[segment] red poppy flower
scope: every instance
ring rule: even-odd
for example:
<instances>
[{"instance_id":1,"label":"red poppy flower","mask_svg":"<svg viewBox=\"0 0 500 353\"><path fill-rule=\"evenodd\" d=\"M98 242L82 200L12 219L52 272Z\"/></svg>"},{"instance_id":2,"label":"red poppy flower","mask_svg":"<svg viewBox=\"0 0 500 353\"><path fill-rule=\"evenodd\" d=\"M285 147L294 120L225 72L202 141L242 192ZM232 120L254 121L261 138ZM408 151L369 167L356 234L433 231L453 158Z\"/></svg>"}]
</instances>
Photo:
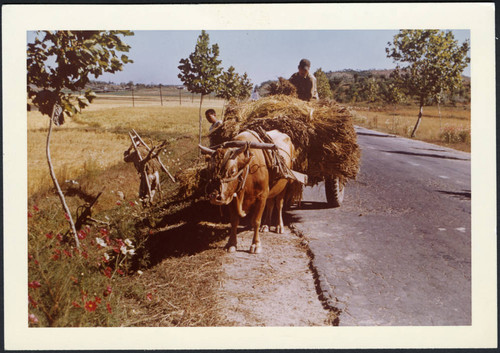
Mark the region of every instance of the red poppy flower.
<instances>
[{"instance_id":1,"label":"red poppy flower","mask_svg":"<svg viewBox=\"0 0 500 353\"><path fill-rule=\"evenodd\" d=\"M86 251L82 251L81 253L84 258L88 258L88 253Z\"/></svg>"},{"instance_id":2,"label":"red poppy flower","mask_svg":"<svg viewBox=\"0 0 500 353\"><path fill-rule=\"evenodd\" d=\"M52 233L48 233L45 235L48 239L52 239L53 238L53 234Z\"/></svg>"},{"instance_id":3,"label":"red poppy flower","mask_svg":"<svg viewBox=\"0 0 500 353\"><path fill-rule=\"evenodd\" d=\"M110 267L107 267L104 271L104 275L109 278L111 278L111 274L112 270Z\"/></svg>"},{"instance_id":4,"label":"red poppy flower","mask_svg":"<svg viewBox=\"0 0 500 353\"><path fill-rule=\"evenodd\" d=\"M112 313L112 309L109 303L107 303L106 306L108 312L111 313Z\"/></svg>"},{"instance_id":5,"label":"red poppy flower","mask_svg":"<svg viewBox=\"0 0 500 353\"><path fill-rule=\"evenodd\" d=\"M69 220L70 218L68 214L66 212L65 215L66 220L70 221Z\"/></svg>"},{"instance_id":6,"label":"red poppy flower","mask_svg":"<svg viewBox=\"0 0 500 353\"><path fill-rule=\"evenodd\" d=\"M81 306L75 301L73 301L72 304L74 307L80 308Z\"/></svg>"},{"instance_id":7,"label":"red poppy flower","mask_svg":"<svg viewBox=\"0 0 500 353\"><path fill-rule=\"evenodd\" d=\"M29 282L28 285L29 288L40 288L41 286L40 282L36 281L31 281L33 282Z\"/></svg>"},{"instance_id":8,"label":"red poppy flower","mask_svg":"<svg viewBox=\"0 0 500 353\"><path fill-rule=\"evenodd\" d=\"M40 210L36 204L35 206L34 204L33 209L38 212L39 210L40 212Z\"/></svg>"},{"instance_id":9,"label":"red poppy flower","mask_svg":"<svg viewBox=\"0 0 500 353\"><path fill-rule=\"evenodd\" d=\"M85 309L90 312L92 312L96 310L97 306L96 302L92 301L87 301L85 304Z\"/></svg>"},{"instance_id":10,"label":"red poppy flower","mask_svg":"<svg viewBox=\"0 0 500 353\"><path fill-rule=\"evenodd\" d=\"M28 253L28 258L29 260L33 259L33 256L29 254Z\"/></svg>"},{"instance_id":11,"label":"red poppy flower","mask_svg":"<svg viewBox=\"0 0 500 353\"><path fill-rule=\"evenodd\" d=\"M50 258L55 261L59 259L59 255L55 254Z\"/></svg>"},{"instance_id":12,"label":"red poppy flower","mask_svg":"<svg viewBox=\"0 0 500 353\"><path fill-rule=\"evenodd\" d=\"M32 218L33 216L31 212L28 212L28 218Z\"/></svg>"},{"instance_id":13,"label":"red poppy flower","mask_svg":"<svg viewBox=\"0 0 500 353\"><path fill-rule=\"evenodd\" d=\"M116 201L116 205L119 205L117 206L121 205L121 202L120 201Z\"/></svg>"},{"instance_id":14,"label":"red poppy flower","mask_svg":"<svg viewBox=\"0 0 500 353\"><path fill-rule=\"evenodd\" d=\"M103 291L103 294L105 297L111 294L112 292L112 288L109 286L107 286L106 290Z\"/></svg>"},{"instance_id":15,"label":"red poppy flower","mask_svg":"<svg viewBox=\"0 0 500 353\"><path fill-rule=\"evenodd\" d=\"M101 302L101 298L96 296L95 298L95 302L98 304L102 303Z\"/></svg>"},{"instance_id":16,"label":"red poppy flower","mask_svg":"<svg viewBox=\"0 0 500 353\"><path fill-rule=\"evenodd\" d=\"M76 285L78 283L78 279L73 276L70 276L70 278Z\"/></svg>"},{"instance_id":17,"label":"red poppy flower","mask_svg":"<svg viewBox=\"0 0 500 353\"><path fill-rule=\"evenodd\" d=\"M120 269L119 268L116 272L121 275L124 275L124 272Z\"/></svg>"},{"instance_id":18,"label":"red poppy flower","mask_svg":"<svg viewBox=\"0 0 500 353\"><path fill-rule=\"evenodd\" d=\"M84 239L85 239L87 235L86 232L85 232L81 230L82 231L79 231L77 235L79 239L83 240Z\"/></svg>"},{"instance_id":19,"label":"red poppy flower","mask_svg":"<svg viewBox=\"0 0 500 353\"><path fill-rule=\"evenodd\" d=\"M106 235L108 234L108 230L105 228L100 228L99 233L100 231L101 235Z\"/></svg>"},{"instance_id":20,"label":"red poppy flower","mask_svg":"<svg viewBox=\"0 0 500 353\"><path fill-rule=\"evenodd\" d=\"M135 203L131 201L129 201L129 205L131 206L135 206Z\"/></svg>"},{"instance_id":21,"label":"red poppy flower","mask_svg":"<svg viewBox=\"0 0 500 353\"><path fill-rule=\"evenodd\" d=\"M63 239L62 235L61 235L59 232L56 236L59 241L62 241Z\"/></svg>"},{"instance_id":22,"label":"red poppy flower","mask_svg":"<svg viewBox=\"0 0 500 353\"><path fill-rule=\"evenodd\" d=\"M150 301L152 301L152 293L148 293L146 296L146 299Z\"/></svg>"}]
</instances>

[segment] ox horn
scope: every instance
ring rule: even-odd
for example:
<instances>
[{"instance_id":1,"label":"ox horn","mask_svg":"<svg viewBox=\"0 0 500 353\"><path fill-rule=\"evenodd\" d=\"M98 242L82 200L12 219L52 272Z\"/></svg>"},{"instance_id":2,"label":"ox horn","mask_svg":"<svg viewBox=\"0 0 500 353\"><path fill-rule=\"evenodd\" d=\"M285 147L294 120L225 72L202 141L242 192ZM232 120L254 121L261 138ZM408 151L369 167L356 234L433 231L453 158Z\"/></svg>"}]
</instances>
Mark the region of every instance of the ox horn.
<instances>
[{"instance_id":1,"label":"ox horn","mask_svg":"<svg viewBox=\"0 0 500 353\"><path fill-rule=\"evenodd\" d=\"M198 146L203 154L207 154L211 155L215 153L215 150L209 148L201 145L198 145Z\"/></svg>"}]
</instances>

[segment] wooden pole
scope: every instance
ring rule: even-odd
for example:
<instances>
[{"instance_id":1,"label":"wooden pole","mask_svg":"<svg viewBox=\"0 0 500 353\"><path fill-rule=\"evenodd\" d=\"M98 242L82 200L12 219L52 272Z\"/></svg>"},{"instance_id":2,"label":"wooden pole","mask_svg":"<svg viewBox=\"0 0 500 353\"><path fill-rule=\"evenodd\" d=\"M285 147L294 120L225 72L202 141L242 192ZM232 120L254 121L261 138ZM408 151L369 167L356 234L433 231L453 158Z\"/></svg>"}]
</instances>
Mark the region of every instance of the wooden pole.
<instances>
[{"instance_id":1,"label":"wooden pole","mask_svg":"<svg viewBox=\"0 0 500 353\"><path fill-rule=\"evenodd\" d=\"M135 107L134 94L134 89L132 85L132 97L133 107Z\"/></svg>"},{"instance_id":2,"label":"wooden pole","mask_svg":"<svg viewBox=\"0 0 500 353\"><path fill-rule=\"evenodd\" d=\"M181 100L181 93L182 89L180 87L179 90L179 104L182 105Z\"/></svg>"},{"instance_id":3,"label":"wooden pole","mask_svg":"<svg viewBox=\"0 0 500 353\"><path fill-rule=\"evenodd\" d=\"M162 88L161 90L162 86L160 83L159 88L160 92L160 96L161 106L163 106L162 97Z\"/></svg>"}]
</instances>

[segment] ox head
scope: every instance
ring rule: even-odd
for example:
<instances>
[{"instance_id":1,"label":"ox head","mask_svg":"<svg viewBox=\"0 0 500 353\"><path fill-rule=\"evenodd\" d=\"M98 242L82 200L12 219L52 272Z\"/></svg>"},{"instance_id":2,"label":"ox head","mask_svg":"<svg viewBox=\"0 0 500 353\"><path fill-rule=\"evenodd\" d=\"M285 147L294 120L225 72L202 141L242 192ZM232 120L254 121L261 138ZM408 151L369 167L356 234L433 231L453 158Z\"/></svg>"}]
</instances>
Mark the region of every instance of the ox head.
<instances>
[{"instance_id":1,"label":"ox head","mask_svg":"<svg viewBox=\"0 0 500 353\"><path fill-rule=\"evenodd\" d=\"M206 192L212 204L219 205L227 205L232 201L237 192L239 192L243 186L248 171L247 167L254 156L249 150L248 145L238 147L222 147L215 150L200 146L201 152L210 156L208 168L210 176L210 180L207 185Z\"/></svg>"}]
</instances>

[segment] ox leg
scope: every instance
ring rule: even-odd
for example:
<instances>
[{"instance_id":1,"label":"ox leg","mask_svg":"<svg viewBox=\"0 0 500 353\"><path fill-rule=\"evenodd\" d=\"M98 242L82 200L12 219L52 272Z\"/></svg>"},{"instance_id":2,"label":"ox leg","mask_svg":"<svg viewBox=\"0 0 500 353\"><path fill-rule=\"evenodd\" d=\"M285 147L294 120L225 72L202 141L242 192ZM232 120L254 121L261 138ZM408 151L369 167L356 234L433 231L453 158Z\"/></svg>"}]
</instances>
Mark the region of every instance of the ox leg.
<instances>
[{"instance_id":1,"label":"ox leg","mask_svg":"<svg viewBox=\"0 0 500 353\"><path fill-rule=\"evenodd\" d=\"M270 229L272 218L272 214L274 207L274 199L267 199L265 209L264 211L260 229L261 232L268 232Z\"/></svg>"},{"instance_id":2,"label":"ox leg","mask_svg":"<svg viewBox=\"0 0 500 353\"><path fill-rule=\"evenodd\" d=\"M254 229L254 234L251 247L250 248L250 253L257 254L262 251L260 240L260 236L259 231L262 217L266 204L266 198L256 201L255 207L254 214L252 218L252 225Z\"/></svg>"},{"instance_id":3,"label":"ox leg","mask_svg":"<svg viewBox=\"0 0 500 353\"><path fill-rule=\"evenodd\" d=\"M237 228L239 224L239 216L237 210L234 210L233 207L230 207L230 212L231 230L229 238L227 243L225 247L226 251L230 253L236 252L237 248Z\"/></svg>"},{"instance_id":4,"label":"ox leg","mask_svg":"<svg viewBox=\"0 0 500 353\"><path fill-rule=\"evenodd\" d=\"M284 224L282 214L286 189L283 192L276 196L275 201L276 208L278 213L278 223L276 227L276 232L280 234L284 234Z\"/></svg>"}]
</instances>

